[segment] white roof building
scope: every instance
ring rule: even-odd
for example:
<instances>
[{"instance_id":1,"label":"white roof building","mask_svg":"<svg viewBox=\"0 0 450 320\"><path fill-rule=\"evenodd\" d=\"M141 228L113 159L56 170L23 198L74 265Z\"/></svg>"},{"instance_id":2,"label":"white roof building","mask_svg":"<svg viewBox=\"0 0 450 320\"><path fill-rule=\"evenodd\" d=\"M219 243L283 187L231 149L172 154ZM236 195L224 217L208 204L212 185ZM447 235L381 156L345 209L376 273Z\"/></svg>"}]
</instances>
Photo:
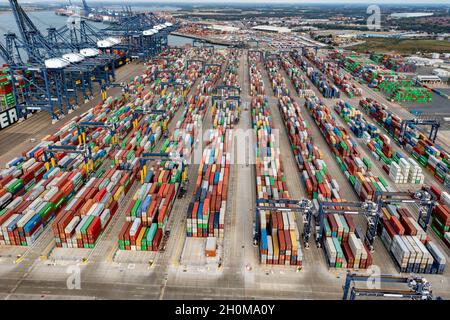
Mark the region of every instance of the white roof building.
<instances>
[{"instance_id":1,"label":"white roof building","mask_svg":"<svg viewBox=\"0 0 450 320\"><path fill-rule=\"evenodd\" d=\"M260 31L273 32L283 33L287 33L291 32L291 29L285 27L273 26L263 25L259 25L261 26L254 26L252 29Z\"/></svg>"},{"instance_id":2,"label":"white roof building","mask_svg":"<svg viewBox=\"0 0 450 320\"><path fill-rule=\"evenodd\" d=\"M216 30L228 32L235 32L241 29L237 28L239 27L235 27L226 25L211 25L210 28L214 30Z\"/></svg>"}]
</instances>

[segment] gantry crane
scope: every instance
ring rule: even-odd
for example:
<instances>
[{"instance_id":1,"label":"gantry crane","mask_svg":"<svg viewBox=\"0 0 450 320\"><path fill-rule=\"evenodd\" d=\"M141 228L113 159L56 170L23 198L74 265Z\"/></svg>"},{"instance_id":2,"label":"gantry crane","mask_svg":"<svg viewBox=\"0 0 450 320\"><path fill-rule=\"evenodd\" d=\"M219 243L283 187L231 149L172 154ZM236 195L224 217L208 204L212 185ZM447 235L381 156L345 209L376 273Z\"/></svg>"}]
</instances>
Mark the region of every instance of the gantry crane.
<instances>
[{"instance_id":1,"label":"gantry crane","mask_svg":"<svg viewBox=\"0 0 450 320\"><path fill-rule=\"evenodd\" d=\"M145 58L146 59L157 54L167 46L167 35L174 30L177 26L169 22L165 22L154 15L150 13L136 13L132 15L123 17L119 23L101 30L104 34L122 39L122 44L127 46L127 49L132 57L141 58Z\"/></svg>"},{"instance_id":2,"label":"gantry crane","mask_svg":"<svg viewBox=\"0 0 450 320\"><path fill-rule=\"evenodd\" d=\"M68 53L62 55L63 58L73 62L78 67L82 69L83 71L74 83L79 85L71 89L75 100L78 101L77 96L78 86L79 86L83 94L85 100L92 98L93 94L92 83L95 82L101 87L110 85L111 81L115 81L115 55L105 54L98 54L95 56L87 57L82 55L77 45L68 40L65 34L54 28L47 28L48 32L47 39L52 46L61 50L68 51ZM88 96L86 89L90 90Z\"/></svg>"},{"instance_id":3,"label":"gantry crane","mask_svg":"<svg viewBox=\"0 0 450 320\"><path fill-rule=\"evenodd\" d=\"M79 146L63 145L51 145L44 149L44 158L45 164L47 171L50 170L50 164L52 167L56 167L55 154L60 153L74 154L78 154L82 155L86 168L86 172L88 173L93 170L92 153L91 147L87 144L77 145Z\"/></svg>"},{"instance_id":4,"label":"gantry crane","mask_svg":"<svg viewBox=\"0 0 450 320\"><path fill-rule=\"evenodd\" d=\"M143 153L139 158L141 183L144 183L145 178L147 175L147 167L146 162L153 160L161 160L163 161L168 160L177 162L181 166L182 172L181 184L179 189L177 193L180 192L184 193L186 190L186 186L188 182L187 177L187 163L183 156L183 155L178 156L174 156L169 153Z\"/></svg>"},{"instance_id":5,"label":"gantry crane","mask_svg":"<svg viewBox=\"0 0 450 320\"><path fill-rule=\"evenodd\" d=\"M367 220L367 230L364 239L370 250L374 251L374 243L377 233L377 229L381 216L377 203L370 201L363 202L319 202L319 208L316 223L316 244L320 247L322 243L324 230L324 225L325 219L327 214L352 215L363 215Z\"/></svg>"},{"instance_id":6,"label":"gantry crane","mask_svg":"<svg viewBox=\"0 0 450 320\"><path fill-rule=\"evenodd\" d=\"M12 79L20 75L26 84L20 98L17 90L13 90L17 103L18 115L23 116L30 110L48 110L54 122L66 113L65 106L69 113L78 103L78 94L81 90L83 97L88 99L87 88L92 93L91 79L96 76L101 77L103 68L98 68L98 62L89 57L75 51L75 47L69 46L68 42L60 41L58 34L53 27L49 29L50 33L47 38L40 32L16 0L9 0L20 34L20 38L15 34L9 31L5 36L6 44L5 51L0 52L8 63ZM21 56L24 52L27 57L27 61ZM57 43L52 41L58 39ZM106 77L102 78L107 81Z\"/></svg>"},{"instance_id":7,"label":"gantry crane","mask_svg":"<svg viewBox=\"0 0 450 320\"><path fill-rule=\"evenodd\" d=\"M255 235L253 240L256 245L260 236L258 231L259 219L259 215L261 210L273 211L291 211L298 212L302 215L303 221L303 234L302 234L305 246L307 249L309 246L309 240L311 236L311 231L313 212L313 205L310 199L305 199L296 200L286 199L280 199L276 200L272 199L258 199L256 203Z\"/></svg>"},{"instance_id":8,"label":"gantry crane","mask_svg":"<svg viewBox=\"0 0 450 320\"><path fill-rule=\"evenodd\" d=\"M81 145L86 144L86 134L85 129L88 128L104 128L109 130L111 137L111 144L114 145L117 143L116 134L118 126L117 123L113 122L92 122L84 121L77 124L77 127L79 135L79 144Z\"/></svg>"},{"instance_id":9,"label":"gantry crane","mask_svg":"<svg viewBox=\"0 0 450 320\"><path fill-rule=\"evenodd\" d=\"M214 45L210 44L208 44L205 40L201 39L193 39L192 46L196 48L207 48L211 50L214 53L215 48Z\"/></svg>"},{"instance_id":10,"label":"gantry crane","mask_svg":"<svg viewBox=\"0 0 450 320\"><path fill-rule=\"evenodd\" d=\"M436 204L437 199L427 186L423 186L422 189L416 191L394 192L377 191L374 197L374 201L378 204L379 210L389 204L401 203L405 204L409 203L413 203L417 205L419 209L418 223L422 227L424 231L427 231L428 226L430 222L433 209Z\"/></svg>"},{"instance_id":11,"label":"gantry crane","mask_svg":"<svg viewBox=\"0 0 450 320\"><path fill-rule=\"evenodd\" d=\"M431 129L429 133L429 137L428 137L433 143L436 140L439 128L440 128L440 122L434 119L428 119L414 118L416 119L406 120L402 120L401 124L401 128L399 138L400 143L405 144L404 142L404 138L407 128L411 126L411 125L420 126L431 126Z\"/></svg>"},{"instance_id":12,"label":"gantry crane","mask_svg":"<svg viewBox=\"0 0 450 320\"><path fill-rule=\"evenodd\" d=\"M220 96L230 96L228 95L235 96L239 96L241 93L241 88L237 86L225 85L219 85L214 88L213 92L217 95L219 91L223 94Z\"/></svg>"},{"instance_id":13,"label":"gantry crane","mask_svg":"<svg viewBox=\"0 0 450 320\"><path fill-rule=\"evenodd\" d=\"M415 275L406 276L386 275L378 275L374 274L370 275L353 273L348 270L346 277L345 283L343 287L343 300L355 300L357 296L370 297L403 298L414 300L440 300L440 297L434 297L431 288L431 284L423 277ZM406 288L402 290L398 289L381 289L378 285L378 288L368 288L367 283L372 284L372 282L377 283L391 283L402 284L406 286ZM366 286L362 288L358 288L354 285L354 282L365 282Z\"/></svg>"},{"instance_id":14,"label":"gantry crane","mask_svg":"<svg viewBox=\"0 0 450 320\"><path fill-rule=\"evenodd\" d=\"M189 59L187 62L187 67L191 66L190 65L199 63L201 65L201 69L203 72L204 68L204 64L207 63L203 60L199 59Z\"/></svg>"}]
</instances>

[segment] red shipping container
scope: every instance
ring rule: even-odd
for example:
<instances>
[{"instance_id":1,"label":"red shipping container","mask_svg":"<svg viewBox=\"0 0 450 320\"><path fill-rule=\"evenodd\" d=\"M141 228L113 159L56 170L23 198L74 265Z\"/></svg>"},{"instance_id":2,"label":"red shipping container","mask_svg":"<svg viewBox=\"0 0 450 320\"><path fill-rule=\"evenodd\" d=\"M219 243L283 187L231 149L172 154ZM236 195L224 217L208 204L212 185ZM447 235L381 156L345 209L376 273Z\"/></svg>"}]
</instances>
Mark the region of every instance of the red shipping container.
<instances>
[{"instance_id":1,"label":"red shipping container","mask_svg":"<svg viewBox=\"0 0 450 320\"><path fill-rule=\"evenodd\" d=\"M162 235L162 231L159 227L156 232L152 243L152 247L153 251L157 251L159 247L160 242L161 242Z\"/></svg>"},{"instance_id":2,"label":"red shipping container","mask_svg":"<svg viewBox=\"0 0 450 320\"><path fill-rule=\"evenodd\" d=\"M396 216L391 216L390 223L391 221L392 226L396 232L397 234L402 235L404 234L405 230L401 223Z\"/></svg>"}]
</instances>

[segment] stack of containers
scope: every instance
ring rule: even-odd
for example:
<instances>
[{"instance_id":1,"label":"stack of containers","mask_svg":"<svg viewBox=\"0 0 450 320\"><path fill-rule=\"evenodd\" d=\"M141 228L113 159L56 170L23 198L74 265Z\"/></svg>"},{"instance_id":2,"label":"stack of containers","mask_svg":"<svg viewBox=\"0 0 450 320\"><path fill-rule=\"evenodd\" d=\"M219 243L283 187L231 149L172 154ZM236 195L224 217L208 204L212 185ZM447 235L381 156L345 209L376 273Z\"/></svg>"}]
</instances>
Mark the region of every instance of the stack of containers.
<instances>
[{"instance_id":1,"label":"stack of containers","mask_svg":"<svg viewBox=\"0 0 450 320\"><path fill-rule=\"evenodd\" d=\"M164 235L169 217L179 188L182 176L182 165L173 161L154 161L149 167L143 183L140 189L136 191L131 202L126 210L126 222L123 226L119 236L119 249L124 250L147 251L157 251L161 242L162 236Z\"/></svg>"},{"instance_id":2,"label":"stack of containers","mask_svg":"<svg viewBox=\"0 0 450 320\"><path fill-rule=\"evenodd\" d=\"M182 163L173 161L154 161L151 165L146 167L141 173L142 186L133 197L132 201L126 211L126 221L119 235L119 249L124 250L149 251L157 251L160 246L183 175ZM196 132L205 111L206 100L199 94L202 89L198 88L197 93L189 98L184 105L183 113L170 137L162 142L160 152L169 153L174 157L182 156L186 159L190 154ZM180 97L181 92L173 93L166 92L160 102L158 109L165 110L168 116L163 121L160 116L147 117L143 123L137 123L135 134L127 145L135 146L134 138L138 137L136 154L153 150L160 137L161 128L166 129L176 111L182 104ZM183 78L189 79L186 90L181 94L185 95L195 81L195 78L198 74L196 68L190 68L187 73L183 68L175 72L176 78L180 72ZM151 144L147 143L154 137Z\"/></svg>"},{"instance_id":3,"label":"stack of containers","mask_svg":"<svg viewBox=\"0 0 450 320\"><path fill-rule=\"evenodd\" d=\"M359 77L368 82L369 87L383 90L390 95L391 100L396 101L432 102L432 92L429 88L417 86L402 73L387 70L384 66L392 70L405 70L405 68L399 67L399 63L391 63L397 59L386 58L388 55L382 57L375 54L370 55L373 61L382 61L383 66L374 64L370 61L364 61L354 56L350 56L346 53L342 51L334 51L330 57L339 61L339 65Z\"/></svg>"},{"instance_id":4,"label":"stack of containers","mask_svg":"<svg viewBox=\"0 0 450 320\"><path fill-rule=\"evenodd\" d=\"M327 171L327 167L323 159L323 153L319 148L315 146L311 138L311 132L301 115L300 106L288 95L279 97L278 101L279 105L279 110L282 115L294 155L299 169L302 174L301 179L305 186L306 191L309 197L324 201L333 199L340 200L338 183L333 180ZM279 66L277 63L273 63L269 75L271 79L273 79L281 77Z\"/></svg>"},{"instance_id":5,"label":"stack of containers","mask_svg":"<svg viewBox=\"0 0 450 320\"><path fill-rule=\"evenodd\" d=\"M288 134L299 168L302 172L302 179L305 184L306 190L309 196L320 201L329 201L340 202L341 198L339 194L339 186L336 181L331 178L326 169L326 163L322 160L323 152L312 143L310 130L306 128L306 123L302 118L299 106L289 96L279 97L279 108L284 120ZM351 216L336 215L327 215L325 222L325 228L324 247L329 266L333 268L368 268L372 263L372 257L368 249L356 235L353 220ZM277 72L276 65L272 67L272 73Z\"/></svg>"},{"instance_id":6,"label":"stack of containers","mask_svg":"<svg viewBox=\"0 0 450 320\"><path fill-rule=\"evenodd\" d=\"M165 118L161 115L154 115L140 116L133 122L134 130L128 137L124 138L121 145L121 149L113 151L111 158L113 162L113 165L121 165L123 166L128 163L132 165L136 163L136 159L146 152L153 152L157 142L160 140L162 132L167 126L172 119L175 113L182 104L181 96L177 93L169 93L160 98L165 102L158 106L157 110L163 110L165 113Z\"/></svg>"},{"instance_id":7,"label":"stack of containers","mask_svg":"<svg viewBox=\"0 0 450 320\"><path fill-rule=\"evenodd\" d=\"M272 86L273 90L275 96L279 98L283 96L287 96L289 95L289 91L287 87L285 82L285 78L278 72L278 60L276 59L274 60L267 60L265 65L268 71Z\"/></svg>"},{"instance_id":8,"label":"stack of containers","mask_svg":"<svg viewBox=\"0 0 450 320\"><path fill-rule=\"evenodd\" d=\"M396 72L409 73L414 73L416 70L415 64L406 62L401 55L397 54L378 54L374 52L370 54L370 59L377 63L379 63L383 65L387 68Z\"/></svg>"},{"instance_id":9,"label":"stack of containers","mask_svg":"<svg viewBox=\"0 0 450 320\"><path fill-rule=\"evenodd\" d=\"M237 110L233 102L229 100L223 100L219 98L216 105L216 112L212 113L213 126L215 129L208 132L198 172L196 183L196 188L191 202L188 207L186 220L187 232L187 237L210 237L223 238L229 179L229 167L231 160L231 154L229 149L232 145L232 131L227 129L231 127L232 123L228 121L221 121L216 117L227 110ZM236 85L237 78L234 74L238 69L238 61L233 53L230 61L232 62L228 65L225 77L231 87Z\"/></svg>"},{"instance_id":10,"label":"stack of containers","mask_svg":"<svg viewBox=\"0 0 450 320\"><path fill-rule=\"evenodd\" d=\"M401 272L432 273L442 272L445 267L445 258L423 229L419 225L406 208L402 208L391 205L382 208L382 217L381 240L393 257L399 267Z\"/></svg>"},{"instance_id":11,"label":"stack of containers","mask_svg":"<svg viewBox=\"0 0 450 320\"><path fill-rule=\"evenodd\" d=\"M74 194L82 185L85 174L84 170L75 170L70 173L59 170L55 170L52 174L45 173L44 164L35 162L30 165L34 160L34 158L22 163L20 171L24 171L21 179L13 178L9 175L0 182L1 188L0 192L2 195L0 199L0 224L1 228L0 239L0 244L7 245L20 245L25 246L34 243L45 227L54 217L58 215L68 201L72 198ZM9 178L11 183L4 184Z\"/></svg>"},{"instance_id":12,"label":"stack of containers","mask_svg":"<svg viewBox=\"0 0 450 320\"><path fill-rule=\"evenodd\" d=\"M211 84L209 82L214 81L218 78L214 74L214 69L207 68L205 74L201 74L201 78L200 85L194 88L195 92L191 96L187 98L181 119L177 123L174 131L171 136L163 141L159 152L166 153L170 153L174 156L177 157L182 155L185 160L192 156L192 148L198 134L198 129L200 128L209 103L210 103L210 97L203 94L204 90L202 84L207 84L210 88ZM208 51L200 51L200 56L204 59L210 59L207 55ZM195 74L200 76L198 72ZM190 78L194 81L193 77Z\"/></svg>"},{"instance_id":13,"label":"stack of containers","mask_svg":"<svg viewBox=\"0 0 450 320\"><path fill-rule=\"evenodd\" d=\"M7 164L7 168L1 172L0 193L1 224L4 228L3 238L4 244L28 245L34 242L47 224L63 210L64 206L68 203L83 184L85 175L83 160L81 155L74 156L69 154L60 153L55 155L56 166L51 168L46 172L45 165L42 161L45 149L50 145L78 145L81 139L76 126L81 121L89 121L95 117L99 117L116 107L120 107L123 101L110 99L104 103L97 105L88 112L76 118L59 129L54 133L43 138L38 145L23 153L22 157L15 158ZM98 167L103 162L110 148L100 149L98 145L104 146L98 136L104 136L103 130L94 130L94 132L88 132L86 141L91 145L93 152L94 167Z\"/></svg>"},{"instance_id":14,"label":"stack of containers","mask_svg":"<svg viewBox=\"0 0 450 320\"><path fill-rule=\"evenodd\" d=\"M434 194L439 202L433 209L433 218L431 226L432 228L438 236L438 237L442 239L446 246L450 248L450 237L449 239L450 231L450 196L447 192L439 190L439 187L432 185L431 190Z\"/></svg>"},{"instance_id":15,"label":"stack of containers","mask_svg":"<svg viewBox=\"0 0 450 320\"><path fill-rule=\"evenodd\" d=\"M283 199L289 199L289 193L288 193L283 173L282 162L279 156L279 149L275 144L275 138L272 132L273 125L267 98L263 95L255 95L251 101L253 128L255 129L257 138L256 151L256 189L258 199L270 199L274 200ZM261 263L266 264L296 265L301 267L303 258L301 249L300 236L295 216L292 212L288 213L279 211L259 210L256 217L256 226L259 232L259 240ZM259 78L261 74L255 58L251 58L249 62L251 82L255 78Z\"/></svg>"},{"instance_id":16,"label":"stack of containers","mask_svg":"<svg viewBox=\"0 0 450 320\"><path fill-rule=\"evenodd\" d=\"M206 111L209 101L208 97L200 95L198 90L197 94L192 95L187 101L187 103L180 120L177 122L176 127L170 138L164 140L159 152L170 153L175 156L179 156L182 154L185 159L188 159L192 152L192 148L195 138L198 134L198 128L200 127Z\"/></svg>"},{"instance_id":17,"label":"stack of containers","mask_svg":"<svg viewBox=\"0 0 450 320\"><path fill-rule=\"evenodd\" d=\"M334 50L329 56L332 60L336 61L339 66L349 72L354 76L359 77L366 81L370 88L375 88L384 80L397 78L398 74L388 70L385 68L376 64L374 64L372 60L365 60L361 58L342 50Z\"/></svg>"},{"instance_id":18,"label":"stack of containers","mask_svg":"<svg viewBox=\"0 0 450 320\"><path fill-rule=\"evenodd\" d=\"M228 100L218 99L214 101L212 114L213 118L212 120L214 128L223 127L233 128L235 123L237 123L239 116L240 108L238 99L232 100Z\"/></svg>"},{"instance_id":19,"label":"stack of containers","mask_svg":"<svg viewBox=\"0 0 450 320\"><path fill-rule=\"evenodd\" d=\"M238 73L239 69L239 51L234 49L231 49L227 50L228 55L227 58L227 65L225 69L224 74L222 78L222 83L227 86L231 86L235 87L240 88ZM236 91L236 95L238 94Z\"/></svg>"},{"instance_id":20,"label":"stack of containers","mask_svg":"<svg viewBox=\"0 0 450 320\"><path fill-rule=\"evenodd\" d=\"M376 191L388 191L390 189L385 181L381 180L370 171L371 166L370 162L361 160L359 153L357 143L351 139L346 129L338 125L327 106L322 103L317 97L306 98L305 106L312 115L314 119L330 148L335 155L338 164L354 188L361 200L372 200Z\"/></svg>"},{"instance_id":21,"label":"stack of containers","mask_svg":"<svg viewBox=\"0 0 450 320\"><path fill-rule=\"evenodd\" d=\"M235 123L237 123L239 119L240 109L240 99L231 97L224 99L219 96L216 96L212 108L212 116L213 128L225 127L229 128L233 128ZM231 52L222 82L227 86L239 88L239 78L238 76L239 60L235 51L231 51ZM230 94L235 97L239 96L238 90L234 90L237 91ZM227 92L228 96L231 92Z\"/></svg>"},{"instance_id":22,"label":"stack of containers","mask_svg":"<svg viewBox=\"0 0 450 320\"><path fill-rule=\"evenodd\" d=\"M362 96L362 89L357 87L349 81L348 75L340 71L338 67L335 62L331 60L327 61L323 58L315 54L315 51L306 48L305 56L314 64L318 67L320 71L324 73L328 78L333 81L336 86L346 93L349 98L353 98L355 96Z\"/></svg>"},{"instance_id":23,"label":"stack of containers","mask_svg":"<svg viewBox=\"0 0 450 320\"><path fill-rule=\"evenodd\" d=\"M400 269L400 272L417 273L431 273L431 269L433 264L433 258L422 242L421 242L414 236L394 235L391 246L390 251L395 259Z\"/></svg>"},{"instance_id":24,"label":"stack of containers","mask_svg":"<svg viewBox=\"0 0 450 320\"><path fill-rule=\"evenodd\" d=\"M124 198L133 184L135 172L122 171L114 168L108 170L100 177L92 177L83 188L79 190L72 200L54 222L52 227L57 246L65 248L93 248L100 236L119 207L123 204Z\"/></svg>"},{"instance_id":25,"label":"stack of containers","mask_svg":"<svg viewBox=\"0 0 450 320\"><path fill-rule=\"evenodd\" d=\"M297 93L301 97L308 96L312 94L312 90L311 90L306 78L305 78L298 67L294 65L288 55L282 55L283 59L282 64L284 69L287 73Z\"/></svg>"},{"instance_id":26,"label":"stack of containers","mask_svg":"<svg viewBox=\"0 0 450 320\"><path fill-rule=\"evenodd\" d=\"M324 248L329 266L333 268L364 269L369 268L372 264L373 259L369 249L365 243L355 234L355 226L351 217L348 215L328 214L325 220L324 236Z\"/></svg>"},{"instance_id":27,"label":"stack of containers","mask_svg":"<svg viewBox=\"0 0 450 320\"><path fill-rule=\"evenodd\" d=\"M408 126L403 140L404 148L422 167L427 168L439 182L447 186L450 186L449 166L450 160L449 154L429 140L426 136L413 126ZM369 115L392 136L394 140L398 141L398 137L400 132L401 119L387 110L387 107L370 98L365 98L360 101L360 106L367 110Z\"/></svg>"},{"instance_id":28,"label":"stack of containers","mask_svg":"<svg viewBox=\"0 0 450 320\"><path fill-rule=\"evenodd\" d=\"M291 55L294 61L297 66L302 68L302 70L306 72L307 76L311 79L312 83L316 86L325 98L340 98L340 91L335 85L331 84L328 80L320 71L313 67L306 57L298 53L299 52L294 51Z\"/></svg>"},{"instance_id":29,"label":"stack of containers","mask_svg":"<svg viewBox=\"0 0 450 320\"><path fill-rule=\"evenodd\" d=\"M256 52L249 52L248 55L249 64L250 82L250 94L251 96L262 95L265 93L264 81L263 80L262 75L256 64L257 60L258 62L260 58Z\"/></svg>"},{"instance_id":30,"label":"stack of containers","mask_svg":"<svg viewBox=\"0 0 450 320\"><path fill-rule=\"evenodd\" d=\"M7 68L1 69L0 70L0 107L8 108L14 106L15 104L15 100L13 92L12 82L7 78L6 74L10 73L9 72Z\"/></svg>"},{"instance_id":31,"label":"stack of containers","mask_svg":"<svg viewBox=\"0 0 450 320\"><path fill-rule=\"evenodd\" d=\"M56 166L45 173L45 166L42 161L45 148L51 145L70 145L75 146L84 142L82 137L79 133L78 126L80 122L103 122L110 121L118 124L118 135L125 137L131 130L132 111L129 105L124 106L126 100L110 97L104 102L99 104L80 116L75 118L52 134L47 136L35 147L23 153L23 156L10 161L0 175L0 204L2 223L7 222L4 230L12 232L2 239L5 243L26 245L32 243L42 231L44 226L56 216L57 218L53 224L58 246L75 246L92 247L101 231L105 227L111 213L100 206L115 208L114 201L123 194L123 188L115 190L112 182L107 185L110 173L119 188L118 181L119 177L113 173L101 170L97 172L97 180L102 174L107 176L102 178L100 190L94 183L99 181L90 181L81 191L86 173L84 169L82 156L61 153L55 154ZM94 169L98 168L112 149L107 145L111 143L111 132L102 128L84 129L85 136L85 142L89 144L93 152ZM72 215L81 207L73 207L89 200L98 204L88 213L88 206L84 207L84 213L91 217L100 216L99 225L96 218L87 218L78 220ZM66 237L65 228L71 222L71 235ZM133 101L128 103L133 104L140 99L138 94ZM128 178L123 181L123 186L128 187ZM75 235L76 227L80 227L78 231L78 240ZM125 175L135 175L136 170ZM78 194L84 200L76 200ZM63 220L62 224L58 221L63 218L72 220ZM70 204L64 208L66 202Z\"/></svg>"},{"instance_id":32,"label":"stack of containers","mask_svg":"<svg viewBox=\"0 0 450 320\"><path fill-rule=\"evenodd\" d=\"M334 109L343 119L358 138L361 138L371 152L374 158L383 162L383 167L393 181L397 184L403 184L407 183L418 184L423 184L425 178L420 167L413 159L405 157L401 153L397 152L393 154L390 144L390 138L383 134L381 134L376 126L369 122L362 116L361 112L353 107L347 102L340 101L336 105Z\"/></svg>"},{"instance_id":33,"label":"stack of containers","mask_svg":"<svg viewBox=\"0 0 450 320\"><path fill-rule=\"evenodd\" d=\"M222 127L210 132L203 154L202 159L200 164L193 199L188 208L187 213L187 236L198 237L217 237L222 238L225 218L229 178L229 166L231 159L231 155L228 149L231 145L232 132Z\"/></svg>"}]
</instances>

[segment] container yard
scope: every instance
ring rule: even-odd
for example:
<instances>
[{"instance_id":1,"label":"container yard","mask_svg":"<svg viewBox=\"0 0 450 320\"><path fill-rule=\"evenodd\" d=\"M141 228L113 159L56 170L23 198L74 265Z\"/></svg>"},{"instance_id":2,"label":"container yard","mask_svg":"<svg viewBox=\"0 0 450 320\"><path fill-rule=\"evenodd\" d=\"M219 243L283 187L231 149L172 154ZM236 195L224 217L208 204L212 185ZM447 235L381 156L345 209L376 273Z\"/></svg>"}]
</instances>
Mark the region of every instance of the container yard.
<instances>
[{"instance_id":1,"label":"container yard","mask_svg":"<svg viewBox=\"0 0 450 320\"><path fill-rule=\"evenodd\" d=\"M329 49L310 40L295 44L298 35L282 34L286 42L283 51L266 44L253 48L242 46L213 46L206 38L221 35L214 29L184 25L179 32L193 36L192 44L169 46L164 39L178 26L174 19L165 20L152 14L145 18L137 14L143 41L123 54L130 59L110 75L78 67L104 80L64 92L50 86L49 96L31 95L44 77L14 59L7 60L0 73L0 102L2 113L13 111L16 118L0 130L0 296L8 299L47 298L132 299L312 299L381 298L393 293L385 288L349 290L351 285L379 271L381 281L411 284L412 279L433 288L432 293L410 286L393 298L449 299L450 215L450 144L447 132L435 118L414 117L396 102L410 101L431 104L429 89L414 82L409 75L417 69L400 55L372 53L368 56L341 49ZM76 72L67 65L58 71L46 69L54 87L64 78L64 91ZM70 290L66 284L71 267L81 271L81 290ZM134 35L119 27L123 20L114 27L123 44ZM127 46L112 45L97 52L108 62L107 55ZM52 56L40 48L38 61L45 63ZM27 17L15 0L10 2L21 16ZM277 33L266 33L263 39L277 38ZM37 32L28 24L26 32Z\"/></svg>"}]
</instances>

